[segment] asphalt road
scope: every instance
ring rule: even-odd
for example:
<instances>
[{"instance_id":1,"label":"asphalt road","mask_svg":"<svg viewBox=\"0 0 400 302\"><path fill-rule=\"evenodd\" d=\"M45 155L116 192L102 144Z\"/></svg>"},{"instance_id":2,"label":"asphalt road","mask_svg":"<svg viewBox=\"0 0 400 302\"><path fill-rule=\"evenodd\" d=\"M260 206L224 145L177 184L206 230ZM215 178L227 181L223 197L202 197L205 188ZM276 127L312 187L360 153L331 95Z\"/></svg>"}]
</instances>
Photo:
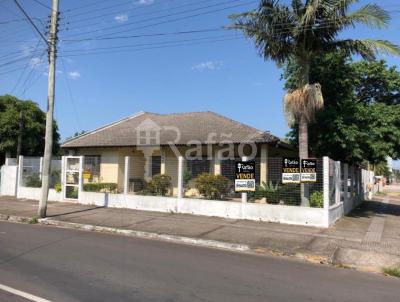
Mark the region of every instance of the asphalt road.
<instances>
[{"instance_id":1,"label":"asphalt road","mask_svg":"<svg viewBox=\"0 0 400 302\"><path fill-rule=\"evenodd\" d=\"M359 301L366 302L386 301L399 301L400 293L400 280L393 278L289 260L281 258L248 255L223 251L120 236L62 229L37 225L28 225L0 222L0 283L7 286L53 301L227 301L231 302L274 301ZM4 292L0 291L0 301L27 301Z\"/></svg>"}]
</instances>

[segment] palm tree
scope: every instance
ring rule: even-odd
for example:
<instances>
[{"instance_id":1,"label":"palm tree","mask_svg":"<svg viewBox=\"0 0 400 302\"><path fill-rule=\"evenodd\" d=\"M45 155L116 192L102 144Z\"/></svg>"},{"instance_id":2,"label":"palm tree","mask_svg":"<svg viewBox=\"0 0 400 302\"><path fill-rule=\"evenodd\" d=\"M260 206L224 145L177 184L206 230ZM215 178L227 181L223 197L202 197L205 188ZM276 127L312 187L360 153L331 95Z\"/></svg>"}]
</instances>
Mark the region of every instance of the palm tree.
<instances>
[{"instance_id":1,"label":"palm tree","mask_svg":"<svg viewBox=\"0 0 400 302\"><path fill-rule=\"evenodd\" d=\"M284 98L285 113L289 124L297 123L299 127L299 158L308 158L308 125L313 119L315 112L323 107L323 99L320 85L316 83L309 84L311 60L313 56L317 56L327 52L338 50L344 51L350 55L357 54L368 60L373 60L379 52L390 54L400 55L400 48L387 40L357 39L339 39L338 34L346 28L353 28L358 24L363 24L372 28L383 28L387 26L390 19L389 14L377 5L373 4L368 4L350 13L348 8L358 0L292 0L290 6L281 4L276 0L262 0L256 10L230 16L235 22L228 28L241 30L247 37L254 41L256 47L263 58L275 61L280 67L292 59L299 68L299 78L296 90L288 91ZM302 184L301 189L301 205L308 206L308 187Z\"/></svg>"}]
</instances>

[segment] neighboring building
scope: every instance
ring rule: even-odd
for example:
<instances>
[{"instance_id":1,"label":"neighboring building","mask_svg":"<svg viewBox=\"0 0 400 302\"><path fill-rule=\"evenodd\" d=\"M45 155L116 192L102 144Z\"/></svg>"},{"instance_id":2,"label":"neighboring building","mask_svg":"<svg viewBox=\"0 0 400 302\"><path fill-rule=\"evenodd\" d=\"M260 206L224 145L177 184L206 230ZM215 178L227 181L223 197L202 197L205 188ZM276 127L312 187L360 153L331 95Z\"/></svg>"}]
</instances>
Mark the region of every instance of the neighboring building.
<instances>
[{"instance_id":1,"label":"neighboring building","mask_svg":"<svg viewBox=\"0 0 400 302\"><path fill-rule=\"evenodd\" d=\"M240 158L241 153L253 154L256 162L258 182L268 181L268 159L272 157L296 156L297 152L293 147L271 134L240 123L212 112L202 112L167 114L161 114L142 112L68 140L61 146L68 155L85 155L84 169L90 175L85 181L117 183L120 191L123 187L124 179L125 156L130 156L129 179L131 191L138 191L140 181L149 181L154 174L168 174L172 179L172 183L175 191L177 187L177 173L178 161L177 156L180 154L186 158L186 166L192 178L203 172L221 174L231 179L234 175L234 160ZM198 156L193 159L193 154Z\"/></svg>"}]
</instances>

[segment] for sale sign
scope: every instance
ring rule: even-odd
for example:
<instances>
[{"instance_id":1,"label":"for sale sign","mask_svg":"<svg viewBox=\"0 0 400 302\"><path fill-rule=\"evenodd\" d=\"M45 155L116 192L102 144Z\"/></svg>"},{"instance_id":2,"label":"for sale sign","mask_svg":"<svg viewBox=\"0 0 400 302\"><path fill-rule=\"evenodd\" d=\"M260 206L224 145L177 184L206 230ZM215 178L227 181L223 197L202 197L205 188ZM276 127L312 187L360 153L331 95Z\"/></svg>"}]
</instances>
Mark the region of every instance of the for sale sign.
<instances>
[{"instance_id":1,"label":"for sale sign","mask_svg":"<svg viewBox=\"0 0 400 302\"><path fill-rule=\"evenodd\" d=\"M298 158L283 158L282 161L282 183L300 183L300 159Z\"/></svg>"},{"instance_id":2,"label":"for sale sign","mask_svg":"<svg viewBox=\"0 0 400 302\"><path fill-rule=\"evenodd\" d=\"M302 159L301 162L301 182L316 182L317 174L317 160L315 159Z\"/></svg>"},{"instance_id":3,"label":"for sale sign","mask_svg":"<svg viewBox=\"0 0 400 302\"><path fill-rule=\"evenodd\" d=\"M237 161L235 164L235 192L254 192L255 190L255 162L253 161Z\"/></svg>"}]
</instances>

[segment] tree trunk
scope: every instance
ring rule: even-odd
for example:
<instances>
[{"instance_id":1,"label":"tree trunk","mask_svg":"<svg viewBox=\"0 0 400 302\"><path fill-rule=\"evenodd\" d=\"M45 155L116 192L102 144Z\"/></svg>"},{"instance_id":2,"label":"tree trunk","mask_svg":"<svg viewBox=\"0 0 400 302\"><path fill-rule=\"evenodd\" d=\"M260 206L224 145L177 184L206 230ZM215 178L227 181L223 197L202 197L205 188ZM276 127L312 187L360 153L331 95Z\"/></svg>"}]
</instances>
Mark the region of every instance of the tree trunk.
<instances>
[{"instance_id":1,"label":"tree trunk","mask_svg":"<svg viewBox=\"0 0 400 302\"><path fill-rule=\"evenodd\" d=\"M308 122L304 116L300 116L299 121L299 151L300 163L302 159L308 159ZM300 60L300 65L302 69L302 76L303 74L301 86L309 84L310 63L308 59L304 58ZM308 207L309 205L309 184L305 183L300 183L301 206Z\"/></svg>"},{"instance_id":2,"label":"tree trunk","mask_svg":"<svg viewBox=\"0 0 400 302\"><path fill-rule=\"evenodd\" d=\"M308 124L304 117L301 117L299 121L299 155L300 159L304 159L308 158ZM300 187L301 195L301 206L309 206L309 185L305 183L301 183Z\"/></svg>"}]
</instances>

